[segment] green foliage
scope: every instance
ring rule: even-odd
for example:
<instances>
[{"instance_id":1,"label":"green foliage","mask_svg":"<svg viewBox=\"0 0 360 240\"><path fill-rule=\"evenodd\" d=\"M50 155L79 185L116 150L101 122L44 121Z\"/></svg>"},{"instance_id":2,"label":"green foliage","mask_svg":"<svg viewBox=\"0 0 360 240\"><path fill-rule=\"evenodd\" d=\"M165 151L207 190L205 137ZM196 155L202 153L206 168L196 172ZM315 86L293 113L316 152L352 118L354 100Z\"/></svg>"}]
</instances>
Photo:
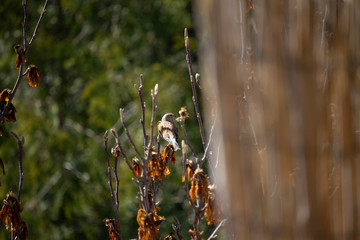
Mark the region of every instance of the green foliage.
<instances>
[{"instance_id":1,"label":"green foliage","mask_svg":"<svg viewBox=\"0 0 360 240\"><path fill-rule=\"evenodd\" d=\"M0 198L4 198L10 188L16 192L18 182L17 143L10 135L10 130L25 138L24 153L24 181L22 199L24 207L23 218L28 224L30 239L107 239L107 232L102 219L114 217L107 182L107 174L102 135L105 130L116 127L130 156L135 156L120 127L118 107L124 107L128 125L138 146L142 145L142 134L139 123L140 115L140 105L134 85L138 83L139 74L143 72L145 81L146 123L150 126L151 108L150 89L159 84L157 122L165 112L177 113L181 106L188 106L190 115L188 132L196 148L200 150L201 144L191 98L191 92L185 59L183 32L184 27L191 28L192 24L189 1L173 1L169 0L151 1L140 0L102 1L59 0L51 1L34 43L29 52L27 64L36 64L42 75L39 88L29 88L24 77L13 102L17 110L17 122L4 125L4 134L0 139L0 157L4 159L7 175L1 178ZM22 27L23 11L20 1L4 0L0 6L0 37L0 89L12 88L17 76L13 46L22 42ZM177 153L177 164L171 167L173 174L164 182L161 197L160 214L168 219L163 227L161 236L167 236L175 215L182 221L184 237L189 228L188 217L183 208L190 210L181 183L181 155ZM136 198L136 184L131 181L131 173L122 161L119 168L120 182L120 218L124 239L135 238L137 234L136 216L138 205ZM29 2L28 35L32 34L44 1L36 0ZM7 231L1 231L1 239L7 238Z\"/></svg>"}]
</instances>

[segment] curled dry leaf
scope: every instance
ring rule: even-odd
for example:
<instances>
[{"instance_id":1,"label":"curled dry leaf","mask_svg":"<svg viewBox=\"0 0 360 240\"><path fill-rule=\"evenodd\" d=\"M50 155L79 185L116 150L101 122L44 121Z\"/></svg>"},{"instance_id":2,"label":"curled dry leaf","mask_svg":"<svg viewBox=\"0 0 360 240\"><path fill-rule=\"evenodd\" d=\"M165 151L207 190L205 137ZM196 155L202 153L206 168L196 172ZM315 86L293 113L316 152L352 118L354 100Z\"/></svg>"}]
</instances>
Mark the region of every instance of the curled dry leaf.
<instances>
[{"instance_id":1,"label":"curled dry leaf","mask_svg":"<svg viewBox=\"0 0 360 240\"><path fill-rule=\"evenodd\" d=\"M33 65L30 65L28 68L28 73L29 85L32 87L37 87L39 84L38 79L39 79L41 75L40 76L40 72L37 66Z\"/></svg>"},{"instance_id":2,"label":"curled dry leaf","mask_svg":"<svg viewBox=\"0 0 360 240\"><path fill-rule=\"evenodd\" d=\"M204 172L203 170L198 168L195 172L192 179L191 184L191 188L189 194L192 201L193 203L195 198L200 201L200 203L202 207L206 202L208 198L208 190L209 182L208 178Z\"/></svg>"},{"instance_id":3,"label":"curled dry leaf","mask_svg":"<svg viewBox=\"0 0 360 240\"><path fill-rule=\"evenodd\" d=\"M108 228L108 229L110 240L117 240L120 235L120 224L114 219L104 219L103 221Z\"/></svg>"},{"instance_id":4,"label":"curled dry leaf","mask_svg":"<svg viewBox=\"0 0 360 240\"><path fill-rule=\"evenodd\" d=\"M117 144L115 147L111 149L111 152L114 157L115 158L119 158L120 157L120 153L121 153L119 148Z\"/></svg>"},{"instance_id":5,"label":"curled dry leaf","mask_svg":"<svg viewBox=\"0 0 360 240\"><path fill-rule=\"evenodd\" d=\"M174 148L171 144L167 144L164 149L159 156L158 152L152 151L152 156L148 164L148 168L150 171L146 174L149 176L153 178L157 181L162 180L162 178L163 174L166 178L171 172L169 168L168 163L170 160L173 164L175 163Z\"/></svg>"},{"instance_id":6,"label":"curled dry leaf","mask_svg":"<svg viewBox=\"0 0 360 240\"><path fill-rule=\"evenodd\" d=\"M1 222L5 222L6 229L12 231L12 234L15 235L15 239L26 240L28 233L27 227L25 222L21 220L20 213L21 213L23 209L21 204L19 200L17 199L12 191L10 191L7 195L6 199L4 200L4 204L0 212L0 218Z\"/></svg>"},{"instance_id":7,"label":"curled dry leaf","mask_svg":"<svg viewBox=\"0 0 360 240\"><path fill-rule=\"evenodd\" d=\"M191 182L196 169L196 166L194 162L188 159L187 158L185 165L186 163L186 169L189 182L190 180ZM185 181L185 177L183 172L182 178L182 182L184 182Z\"/></svg>"},{"instance_id":8,"label":"curled dry leaf","mask_svg":"<svg viewBox=\"0 0 360 240\"><path fill-rule=\"evenodd\" d=\"M6 111L5 110L7 104L10 104L8 108L6 113L4 113L4 116L2 120L0 121L3 123L7 121L8 122L15 122L16 120L15 114L16 110L16 109L12 103L8 101L12 100L11 99L11 90L9 89L4 89L0 94L0 112Z\"/></svg>"},{"instance_id":9,"label":"curled dry leaf","mask_svg":"<svg viewBox=\"0 0 360 240\"><path fill-rule=\"evenodd\" d=\"M191 238L191 240L199 239L200 240L205 240L202 238L196 238L196 235L195 230L191 229L188 230L190 231L188 231Z\"/></svg>"},{"instance_id":10,"label":"curled dry leaf","mask_svg":"<svg viewBox=\"0 0 360 240\"><path fill-rule=\"evenodd\" d=\"M160 216L157 215L156 208L153 213L146 213L146 211L142 208L141 207L138 211L137 217L137 221L139 225L138 232L138 234L139 240L150 240L159 239L158 233L160 226L160 225L165 219L164 217Z\"/></svg>"},{"instance_id":11,"label":"curled dry leaf","mask_svg":"<svg viewBox=\"0 0 360 240\"><path fill-rule=\"evenodd\" d=\"M174 146L170 144L169 144L167 145L166 145L162 153L162 159L166 161L167 163L170 159L173 165L174 163L175 165L176 158L175 160L174 151L175 153L174 148Z\"/></svg>"},{"instance_id":12,"label":"curled dry leaf","mask_svg":"<svg viewBox=\"0 0 360 240\"><path fill-rule=\"evenodd\" d=\"M189 118L189 115L187 111L187 107L185 106L183 106L179 111L180 118L179 116L176 120L179 121L185 121L185 119Z\"/></svg>"},{"instance_id":13,"label":"curled dry leaf","mask_svg":"<svg viewBox=\"0 0 360 240\"><path fill-rule=\"evenodd\" d=\"M16 68L19 69L21 65L21 64L26 62L25 56L25 52L23 46L22 46L19 44L18 44L14 47L16 54L17 52L16 64Z\"/></svg>"},{"instance_id":14,"label":"curled dry leaf","mask_svg":"<svg viewBox=\"0 0 360 240\"><path fill-rule=\"evenodd\" d=\"M135 158L133 158L132 163L132 167L134 171L135 176L137 177L141 176L142 170L142 168L140 164L139 159Z\"/></svg>"},{"instance_id":15,"label":"curled dry leaf","mask_svg":"<svg viewBox=\"0 0 360 240\"><path fill-rule=\"evenodd\" d=\"M11 97L11 90L9 89L4 89L0 94L0 101L7 102L9 102Z\"/></svg>"},{"instance_id":16,"label":"curled dry leaf","mask_svg":"<svg viewBox=\"0 0 360 240\"><path fill-rule=\"evenodd\" d=\"M205 210L204 214L207 220L207 224L210 225L214 224L217 225L220 223L221 219L222 211L222 207L219 202L216 201L216 190L215 185L210 185L208 188L208 193L207 206Z\"/></svg>"}]
</instances>

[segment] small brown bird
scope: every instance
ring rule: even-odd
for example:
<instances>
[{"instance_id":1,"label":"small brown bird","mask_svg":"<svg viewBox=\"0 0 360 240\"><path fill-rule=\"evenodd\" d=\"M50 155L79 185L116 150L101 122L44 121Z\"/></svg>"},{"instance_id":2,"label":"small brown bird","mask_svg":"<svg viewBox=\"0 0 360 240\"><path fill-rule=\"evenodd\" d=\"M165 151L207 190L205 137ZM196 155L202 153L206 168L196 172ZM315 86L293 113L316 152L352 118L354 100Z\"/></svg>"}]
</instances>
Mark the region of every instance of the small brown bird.
<instances>
[{"instance_id":1,"label":"small brown bird","mask_svg":"<svg viewBox=\"0 0 360 240\"><path fill-rule=\"evenodd\" d=\"M173 145L175 150L175 151L180 150L180 148L178 144L178 129L176 125L173 120L174 120L175 115L171 113L166 113L162 118L162 119L158 124L158 131L160 136L169 143Z\"/></svg>"}]
</instances>

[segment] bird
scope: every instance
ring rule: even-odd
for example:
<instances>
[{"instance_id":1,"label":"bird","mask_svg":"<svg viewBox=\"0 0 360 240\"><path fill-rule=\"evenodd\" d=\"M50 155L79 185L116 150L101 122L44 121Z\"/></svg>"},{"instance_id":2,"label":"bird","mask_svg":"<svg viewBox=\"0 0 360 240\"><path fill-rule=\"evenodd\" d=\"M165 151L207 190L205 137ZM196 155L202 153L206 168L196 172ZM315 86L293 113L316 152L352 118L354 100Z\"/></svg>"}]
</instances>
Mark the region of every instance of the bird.
<instances>
[{"instance_id":1,"label":"bird","mask_svg":"<svg viewBox=\"0 0 360 240\"><path fill-rule=\"evenodd\" d=\"M165 140L172 145L173 145L175 151L180 150L180 148L178 144L178 129L176 125L173 120L174 120L175 115L171 113L166 113L159 122L158 125L158 131L160 136Z\"/></svg>"}]
</instances>

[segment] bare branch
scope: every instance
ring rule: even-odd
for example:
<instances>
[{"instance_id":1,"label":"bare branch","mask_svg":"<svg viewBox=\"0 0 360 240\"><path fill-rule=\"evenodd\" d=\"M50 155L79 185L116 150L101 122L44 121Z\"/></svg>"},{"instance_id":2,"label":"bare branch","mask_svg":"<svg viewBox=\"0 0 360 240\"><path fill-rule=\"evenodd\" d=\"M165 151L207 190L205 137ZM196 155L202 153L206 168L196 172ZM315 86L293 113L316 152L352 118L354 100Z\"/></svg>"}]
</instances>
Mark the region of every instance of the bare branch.
<instances>
[{"instance_id":1,"label":"bare branch","mask_svg":"<svg viewBox=\"0 0 360 240\"><path fill-rule=\"evenodd\" d=\"M184 187L187 197L189 200L192 207L194 207L192 199L190 198L188 184L188 175L186 167L187 153L187 146L183 139L182 142L181 146L182 152L182 162L183 166L184 182Z\"/></svg>"},{"instance_id":2,"label":"bare branch","mask_svg":"<svg viewBox=\"0 0 360 240\"><path fill-rule=\"evenodd\" d=\"M194 79L193 75L191 58L190 53L190 51L189 42L187 29L185 27L184 36L185 40L186 58L187 61L190 78L191 85L193 94L193 98L192 98L194 103L196 114L198 121L200 132L203 146L204 150L206 147L205 143L206 141L205 134L202 122L199 106Z\"/></svg>"},{"instance_id":3,"label":"bare branch","mask_svg":"<svg viewBox=\"0 0 360 240\"><path fill-rule=\"evenodd\" d=\"M115 184L116 182L115 191L115 196L117 210L119 206L119 180L117 172L118 158L115 158L114 169L113 169L115 177Z\"/></svg>"},{"instance_id":4,"label":"bare branch","mask_svg":"<svg viewBox=\"0 0 360 240\"><path fill-rule=\"evenodd\" d=\"M221 227L225 224L226 220L227 219L223 219L214 230L212 234L211 234L207 240L210 240L216 237L216 234Z\"/></svg>"},{"instance_id":5,"label":"bare branch","mask_svg":"<svg viewBox=\"0 0 360 240\"><path fill-rule=\"evenodd\" d=\"M119 113L120 111L120 118L124 128L126 134L131 144L135 151L138 155L141 160L142 160L143 164L145 164L145 160L144 158L137 148L130 134L126 124L125 122L124 115L123 116L124 109L120 108Z\"/></svg>"},{"instance_id":6,"label":"bare branch","mask_svg":"<svg viewBox=\"0 0 360 240\"><path fill-rule=\"evenodd\" d=\"M142 179L136 176L135 172L129 161L121 144L120 138L119 137L115 129L113 128L110 130L113 135L115 138L118 148L129 168L132 172L134 176L139 184L139 188L141 195L141 201L145 209L147 209L146 207L147 205L145 201L146 201L146 190L144 190L143 186L147 184L146 176ZM141 162L140 164L144 172L144 164L143 166Z\"/></svg>"},{"instance_id":7,"label":"bare branch","mask_svg":"<svg viewBox=\"0 0 360 240\"><path fill-rule=\"evenodd\" d=\"M46 11L47 6L48 4L48 0L46 0L41 14L38 21L33 33L32 37L29 43L29 47L32 44L36 36L37 32L39 28L39 26L43 18Z\"/></svg>"},{"instance_id":8,"label":"bare branch","mask_svg":"<svg viewBox=\"0 0 360 240\"><path fill-rule=\"evenodd\" d=\"M178 221L177 217L174 217L174 222L176 223L172 225L173 228L177 235L179 240L182 240L183 236L182 238L181 231L181 224L179 220Z\"/></svg>"},{"instance_id":9,"label":"bare branch","mask_svg":"<svg viewBox=\"0 0 360 240\"><path fill-rule=\"evenodd\" d=\"M126 155L122 146L121 143L120 139L115 129L113 128L110 130L115 139L117 145L119 149L121 154L122 154L123 158L132 172L133 172L134 176L136 177L134 170L128 159L127 155Z\"/></svg>"},{"instance_id":10,"label":"bare branch","mask_svg":"<svg viewBox=\"0 0 360 240\"><path fill-rule=\"evenodd\" d=\"M28 0L25 0L23 3L24 18L23 25L23 44L25 49L23 50L26 50L28 45L27 36L27 32L26 28L27 22L27 16L28 18L27 12ZM26 54L26 51L25 52Z\"/></svg>"},{"instance_id":11,"label":"bare branch","mask_svg":"<svg viewBox=\"0 0 360 240\"><path fill-rule=\"evenodd\" d=\"M107 165L108 171L108 182L110 190L111 197L113 206L116 219L116 220L119 224L119 218L118 209L115 200L114 192L112 184L111 168L110 165L108 149L108 130L107 130L104 135L105 152L106 156Z\"/></svg>"},{"instance_id":12,"label":"bare branch","mask_svg":"<svg viewBox=\"0 0 360 240\"><path fill-rule=\"evenodd\" d=\"M16 133L12 132L11 133L18 142L19 152L19 181L18 198L19 202L20 200L21 192L22 188L23 178L22 159L22 151L24 142L24 138L23 137L21 141L20 139Z\"/></svg>"},{"instance_id":13,"label":"bare branch","mask_svg":"<svg viewBox=\"0 0 360 240\"><path fill-rule=\"evenodd\" d=\"M146 133L145 122L145 104L143 98L143 85L144 83L143 76L144 75L140 74L140 85L138 89L138 93L140 101L142 113L142 119L140 120L142 125L144 138L144 151L146 151L146 147L148 144L148 137Z\"/></svg>"},{"instance_id":14,"label":"bare branch","mask_svg":"<svg viewBox=\"0 0 360 240\"><path fill-rule=\"evenodd\" d=\"M40 24L44 16L48 4L48 0L45 1L44 7L38 21L31 39L29 43L27 40L27 33L26 29L27 23L27 12L28 0L25 0L23 4L24 12L23 32L23 36L24 54L26 59L26 57L30 47L34 40L38 30ZM10 103L15 94L18 87L21 81L22 77L26 75L26 71L24 74L23 72L23 68L24 62L21 62L21 64L19 68L18 75L17 79L12 91L11 97L9 103Z\"/></svg>"},{"instance_id":15,"label":"bare branch","mask_svg":"<svg viewBox=\"0 0 360 240\"><path fill-rule=\"evenodd\" d=\"M152 99L152 112L151 127L150 142L147 150L148 152L146 159L147 161L150 159L151 155L152 147L154 131L154 123L156 114L157 106L156 102L157 98L158 90L158 84L156 84L153 91L151 91Z\"/></svg>"},{"instance_id":16,"label":"bare branch","mask_svg":"<svg viewBox=\"0 0 360 240\"><path fill-rule=\"evenodd\" d=\"M211 143L213 136L213 134L217 118L217 114L214 119L214 121L211 127L210 133L209 135L209 139L205 149L205 151L200 163L200 167L201 167L206 158L208 154L208 153ZM212 165L210 164L209 164L210 166Z\"/></svg>"},{"instance_id":17,"label":"bare branch","mask_svg":"<svg viewBox=\"0 0 360 240\"><path fill-rule=\"evenodd\" d=\"M23 36L24 54L24 58L25 60L30 46L33 42L37 32L40 24L44 16L48 2L48 0L45 1L44 7L36 26L32 37L30 43L27 40L27 29L26 31L27 24L28 12L27 14L28 0L25 0L23 3L24 21L23 19ZM24 66L24 62L22 61L19 68L18 73L17 79L11 93L9 101L8 101L3 110L0 114L0 121L2 120L7 113L9 109L11 102L13 98L14 97L22 78L23 77L27 74L27 70L23 73Z\"/></svg>"}]
</instances>

